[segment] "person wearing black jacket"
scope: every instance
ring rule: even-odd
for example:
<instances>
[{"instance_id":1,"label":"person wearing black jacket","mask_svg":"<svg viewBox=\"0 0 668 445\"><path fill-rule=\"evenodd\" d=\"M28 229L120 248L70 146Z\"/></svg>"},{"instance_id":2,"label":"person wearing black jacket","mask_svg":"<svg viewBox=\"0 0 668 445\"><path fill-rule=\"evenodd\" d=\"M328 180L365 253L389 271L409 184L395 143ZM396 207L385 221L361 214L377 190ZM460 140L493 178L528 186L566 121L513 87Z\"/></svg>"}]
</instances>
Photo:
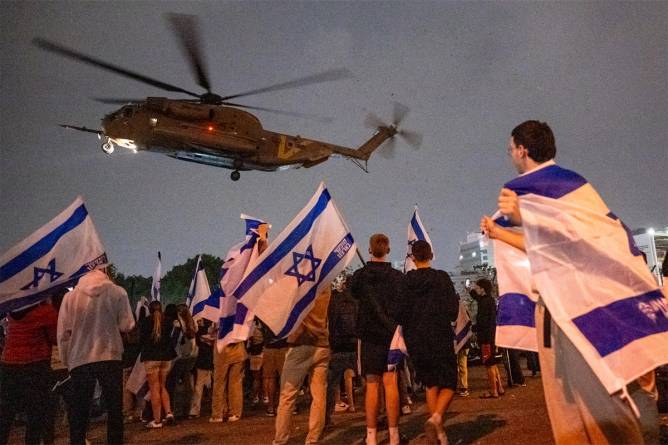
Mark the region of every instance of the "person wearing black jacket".
<instances>
[{"instance_id":1,"label":"person wearing black jacket","mask_svg":"<svg viewBox=\"0 0 668 445\"><path fill-rule=\"evenodd\" d=\"M326 425L331 424L331 416L334 410L335 400L335 391L339 386L346 369L356 370L357 352L357 330L358 302L350 294L350 290L347 282L343 281L338 288L333 290L328 310L329 340L331 352L328 371L327 380ZM347 388L349 401L353 401L352 388ZM354 403L350 403L350 407L354 412Z\"/></svg>"},{"instance_id":2,"label":"person wearing black jacket","mask_svg":"<svg viewBox=\"0 0 668 445\"><path fill-rule=\"evenodd\" d=\"M447 440L443 425L443 417L453 397L457 384L457 361L454 349L454 332L451 324L457 319L459 308L459 299L449 276L446 272L429 267L433 256L431 247L427 241L419 240L412 245L412 257L418 269L407 272L405 291L402 299L399 321L402 326L406 346L416 371L416 376L427 388L426 393L427 403L430 416L424 425L428 444L446 444Z\"/></svg>"},{"instance_id":3,"label":"person wearing black jacket","mask_svg":"<svg viewBox=\"0 0 668 445\"><path fill-rule=\"evenodd\" d=\"M399 409L399 398L396 372L387 372L387 358L392 338L397 326L396 317L403 286L403 274L392 268L386 257L390 253L389 238L383 234L374 234L370 239L369 252L372 258L366 265L354 272L351 284L351 295L359 301L357 324L358 333L361 341L361 358L362 372L366 379L365 407L367 430L366 445L376 445L377 418L379 405L379 387L381 376L385 392L386 409L390 436L390 445L398 445L400 440L398 427Z\"/></svg>"},{"instance_id":4,"label":"person wearing black jacket","mask_svg":"<svg viewBox=\"0 0 668 445\"><path fill-rule=\"evenodd\" d=\"M493 296L492 284L488 279L482 278L475 282L470 291L471 297L478 303L478 309L476 323L473 327L479 346L480 344L483 364L487 369L489 385L489 391L483 394L480 398L497 398L501 395L505 394L498 369L496 365L495 355L496 305Z\"/></svg>"}]
</instances>

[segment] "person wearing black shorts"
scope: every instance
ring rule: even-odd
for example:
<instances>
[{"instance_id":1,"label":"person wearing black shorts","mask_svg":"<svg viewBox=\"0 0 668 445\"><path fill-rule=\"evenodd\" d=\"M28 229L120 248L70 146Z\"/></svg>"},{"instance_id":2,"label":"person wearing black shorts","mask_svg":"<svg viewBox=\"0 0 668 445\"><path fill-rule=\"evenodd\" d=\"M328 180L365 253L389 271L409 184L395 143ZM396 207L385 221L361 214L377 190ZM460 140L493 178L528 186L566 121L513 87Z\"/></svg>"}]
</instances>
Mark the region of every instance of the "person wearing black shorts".
<instances>
[{"instance_id":1,"label":"person wearing black shorts","mask_svg":"<svg viewBox=\"0 0 668 445\"><path fill-rule=\"evenodd\" d=\"M454 331L451 324L457 319L459 308L459 300L449 275L444 271L434 269L429 266L433 256L431 247L427 241L419 240L412 245L412 256L417 268L406 275L405 293L402 299L399 320L402 326L407 349L415 369L417 379L427 387L426 393L427 403L430 416L424 425L428 444L447 444L447 439L443 425L443 417L454 395L457 384L457 359L454 350Z\"/></svg>"},{"instance_id":2,"label":"person wearing black shorts","mask_svg":"<svg viewBox=\"0 0 668 445\"><path fill-rule=\"evenodd\" d=\"M476 334L478 343L481 348L482 361L487 370L489 385L489 391L483 394L480 398L497 398L505 393L496 363L495 330L496 332L496 305L493 296L493 290L492 283L487 279L481 278L472 286L470 291L471 297L478 303L478 309L476 323L473 327L473 330Z\"/></svg>"},{"instance_id":3,"label":"person wearing black shorts","mask_svg":"<svg viewBox=\"0 0 668 445\"><path fill-rule=\"evenodd\" d=\"M376 445L377 420L379 404L379 388L381 377L385 393L386 409L389 428L390 445L398 445L400 441L398 426L399 414L399 398L397 376L396 372L388 372L387 361L391 341L397 326L396 318L399 301L403 286L403 274L392 268L386 257L390 253L389 238L383 234L375 234L370 239L369 252L372 258L367 264L353 274L351 285L351 295L359 301L357 324L358 333L361 343L361 361L362 373L366 379L365 407L367 428L366 445Z\"/></svg>"}]
</instances>

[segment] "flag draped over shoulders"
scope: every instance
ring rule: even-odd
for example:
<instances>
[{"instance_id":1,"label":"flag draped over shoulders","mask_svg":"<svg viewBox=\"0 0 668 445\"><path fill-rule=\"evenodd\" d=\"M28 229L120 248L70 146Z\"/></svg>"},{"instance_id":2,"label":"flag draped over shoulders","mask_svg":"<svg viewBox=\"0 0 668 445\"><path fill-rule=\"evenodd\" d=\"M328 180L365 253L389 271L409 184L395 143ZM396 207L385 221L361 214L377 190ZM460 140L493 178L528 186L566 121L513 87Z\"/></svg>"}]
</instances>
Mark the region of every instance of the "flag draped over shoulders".
<instances>
[{"instance_id":1,"label":"flag draped over shoulders","mask_svg":"<svg viewBox=\"0 0 668 445\"><path fill-rule=\"evenodd\" d=\"M12 248L0 257L0 313L18 310L36 303L46 298L48 292L72 283L86 273L94 269L107 265L108 261L105 249L99 237L90 215L82 198L77 196L74 202L48 223Z\"/></svg>"},{"instance_id":2,"label":"flag draped over shoulders","mask_svg":"<svg viewBox=\"0 0 668 445\"><path fill-rule=\"evenodd\" d=\"M593 187L582 176L551 163L510 181L505 186L518 194L526 250L530 265L533 282L554 321L573 343L609 393L617 391L636 378L659 366L668 362L668 303L649 271L627 228L607 207Z\"/></svg>"},{"instance_id":3,"label":"flag draped over shoulders","mask_svg":"<svg viewBox=\"0 0 668 445\"><path fill-rule=\"evenodd\" d=\"M494 251L499 293L495 342L497 346L515 349L534 351L538 350L535 322L535 311L538 295L531 289L531 271L527 254L523 251L498 240L493 240ZM509 221L499 217L494 222L512 231L521 231L520 227L512 227Z\"/></svg>"},{"instance_id":4,"label":"flag draped over shoulders","mask_svg":"<svg viewBox=\"0 0 668 445\"><path fill-rule=\"evenodd\" d=\"M243 304L251 310L279 337L286 337L297 327L312 308L315 299L322 289L331 285L332 280L347 266L354 256L356 251L355 243L347 225L324 184L322 182L307 204L250 267L234 292L234 296Z\"/></svg>"}]
</instances>

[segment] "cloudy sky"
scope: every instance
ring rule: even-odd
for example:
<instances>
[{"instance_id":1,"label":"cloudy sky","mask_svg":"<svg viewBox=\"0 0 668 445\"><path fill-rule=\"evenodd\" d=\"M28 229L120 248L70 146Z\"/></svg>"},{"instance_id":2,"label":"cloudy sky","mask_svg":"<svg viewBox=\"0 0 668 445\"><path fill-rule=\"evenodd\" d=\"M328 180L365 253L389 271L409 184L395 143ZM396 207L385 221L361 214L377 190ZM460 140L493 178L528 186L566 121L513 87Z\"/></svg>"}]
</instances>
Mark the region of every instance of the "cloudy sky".
<instances>
[{"instance_id":1,"label":"cloudy sky","mask_svg":"<svg viewBox=\"0 0 668 445\"><path fill-rule=\"evenodd\" d=\"M379 230L388 234L394 244L393 259L403 258L408 220L417 202L438 256L437 267L450 269L456 264L459 241L476 228L481 214L493 211L499 187L515 175L505 151L509 131L526 119L546 120L556 133L559 163L588 177L617 215L633 228L668 226L668 3L356 2L276 2L39 2L3 3L0 31L1 82L0 147L0 253L7 250L63 210L78 195L83 195L112 260L123 273L152 274L156 249L163 251L163 271L202 251L221 256L243 235L242 212L271 221L277 234L308 200L322 179L326 182L364 252L368 237ZM424 134L423 146L417 151L398 143L395 158L371 157L368 175L345 159L334 159L313 168L272 173L246 172L233 184L227 170L181 162L153 153L132 154L119 148L110 158L101 152L96 136L61 129L59 122L96 127L101 117L115 108L90 100L94 97L169 96L163 91L31 47L30 41L37 35L189 90L199 90L162 14L170 11L198 15L214 92L226 95L334 68L347 67L355 77L325 84L259 95L245 99L246 104L331 116L336 120L329 123L258 112L264 128L355 147L371 136L363 121L369 111L389 120L394 100L412 108L404 127Z\"/></svg>"}]
</instances>

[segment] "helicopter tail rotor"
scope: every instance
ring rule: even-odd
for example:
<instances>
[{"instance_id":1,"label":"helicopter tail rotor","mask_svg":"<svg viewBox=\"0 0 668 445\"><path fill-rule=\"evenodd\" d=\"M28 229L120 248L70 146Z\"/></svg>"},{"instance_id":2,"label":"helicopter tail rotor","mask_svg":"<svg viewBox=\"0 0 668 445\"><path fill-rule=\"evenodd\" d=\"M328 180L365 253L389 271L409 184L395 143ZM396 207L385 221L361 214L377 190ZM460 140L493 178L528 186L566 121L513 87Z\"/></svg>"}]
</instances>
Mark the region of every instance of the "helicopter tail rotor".
<instances>
[{"instance_id":1,"label":"helicopter tail rotor","mask_svg":"<svg viewBox=\"0 0 668 445\"><path fill-rule=\"evenodd\" d=\"M365 120L365 126L372 128L392 128L395 132L388 142L379 150L380 155L385 158L393 158L396 153L396 138L393 136L398 135L409 146L414 149L418 149L421 145L423 137L421 133L401 128L401 124L410 110L407 106L398 102L393 102L392 124L385 124L379 117L372 113L368 114Z\"/></svg>"}]
</instances>

